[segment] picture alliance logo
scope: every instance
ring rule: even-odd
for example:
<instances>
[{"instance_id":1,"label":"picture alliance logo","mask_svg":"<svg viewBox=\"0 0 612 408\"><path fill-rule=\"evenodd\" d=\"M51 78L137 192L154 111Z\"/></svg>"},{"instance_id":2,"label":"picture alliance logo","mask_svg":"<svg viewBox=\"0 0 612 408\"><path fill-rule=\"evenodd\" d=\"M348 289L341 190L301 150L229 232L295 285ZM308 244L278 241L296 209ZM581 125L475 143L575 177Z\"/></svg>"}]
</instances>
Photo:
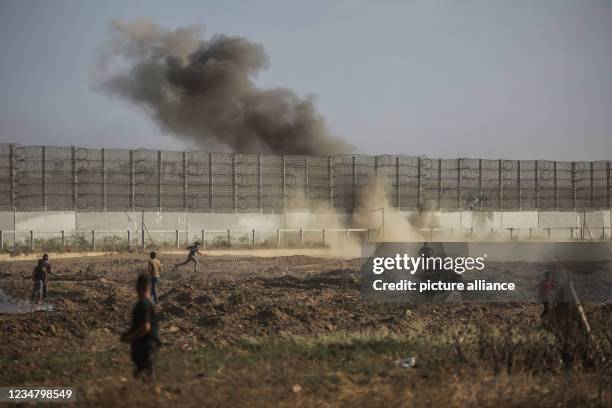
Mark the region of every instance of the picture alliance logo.
<instances>
[{"instance_id":1,"label":"picture alliance logo","mask_svg":"<svg viewBox=\"0 0 612 408\"><path fill-rule=\"evenodd\" d=\"M395 256L387 257L374 257L372 261L372 272L378 276L386 271L404 271L413 275L419 271L425 272L432 271L443 271L453 272L459 275L473 270L482 271L485 267L485 261L487 253L480 257L440 257L420 255L415 257L407 254L396 254Z\"/></svg>"}]
</instances>

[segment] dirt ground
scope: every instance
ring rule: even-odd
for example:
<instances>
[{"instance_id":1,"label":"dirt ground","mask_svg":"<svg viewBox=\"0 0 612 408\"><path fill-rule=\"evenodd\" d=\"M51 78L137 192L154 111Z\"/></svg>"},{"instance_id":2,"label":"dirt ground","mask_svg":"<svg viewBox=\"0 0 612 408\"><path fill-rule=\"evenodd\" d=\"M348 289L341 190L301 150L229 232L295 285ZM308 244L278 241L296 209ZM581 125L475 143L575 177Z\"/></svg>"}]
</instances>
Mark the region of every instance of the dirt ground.
<instances>
[{"instance_id":1,"label":"dirt ground","mask_svg":"<svg viewBox=\"0 0 612 408\"><path fill-rule=\"evenodd\" d=\"M224 255L205 257L197 273L189 265L175 272L166 267L160 288L160 336L163 344L158 357L157 384L143 384L132 379L128 347L117 340L127 327L135 298L134 279L146 267L146 253L127 253L94 257L52 260L48 302L54 306L54 311L19 314L0 314L0 386L25 385L71 386L78 389L78 406L171 406L175 407L224 406L515 406L612 406L610 356L612 307L591 305L586 308L604 362L575 357L570 365L562 363L559 340L541 325L539 305L511 304L426 304L410 305L378 303L362 298L359 292L359 259L345 260L298 256L266 257ZM14 299L28 298L33 261L0 262L0 288ZM175 254L161 255L161 262L167 266L181 259ZM405 368L398 362L407 357L416 357L416 367Z\"/></svg>"}]
</instances>

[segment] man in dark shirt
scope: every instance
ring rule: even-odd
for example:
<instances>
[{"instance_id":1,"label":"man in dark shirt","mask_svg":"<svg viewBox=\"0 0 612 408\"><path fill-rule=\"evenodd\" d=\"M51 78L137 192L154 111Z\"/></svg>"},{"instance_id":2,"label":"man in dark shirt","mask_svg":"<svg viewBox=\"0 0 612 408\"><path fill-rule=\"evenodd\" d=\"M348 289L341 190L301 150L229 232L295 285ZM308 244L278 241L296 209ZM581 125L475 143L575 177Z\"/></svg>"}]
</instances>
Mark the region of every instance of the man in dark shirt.
<instances>
[{"instance_id":1,"label":"man in dark shirt","mask_svg":"<svg viewBox=\"0 0 612 408\"><path fill-rule=\"evenodd\" d=\"M178 264L175 264L175 271L179 266L183 266L186 265L191 262L195 263L194 264L194 272L198 272L198 261L196 257L196 255L202 255L199 251L199 247L200 243L196 241L192 246L186 247L189 251L187 259L183 262Z\"/></svg>"},{"instance_id":2,"label":"man in dark shirt","mask_svg":"<svg viewBox=\"0 0 612 408\"><path fill-rule=\"evenodd\" d=\"M47 298L47 289L48 275L51 274L51 266L49 262L49 256L46 252L42 255L42 259L44 262L46 272L44 281L43 282L43 297Z\"/></svg>"},{"instance_id":3,"label":"man in dark shirt","mask_svg":"<svg viewBox=\"0 0 612 408\"><path fill-rule=\"evenodd\" d=\"M42 303L41 302L43 295L43 283L46 279L46 271L43 259L38 259L37 266L33 269L32 276L33 285L32 290L32 299L38 303Z\"/></svg>"},{"instance_id":4,"label":"man in dark shirt","mask_svg":"<svg viewBox=\"0 0 612 408\"><path fill-rule=\"evenodd\" d=\"M135 366L134 377L138 378L145 374L148 380L153 380L155 376L155 363L157 350L159 346L157 318L155 306L151 300L151 286L150 276L146 274L142 274L137 278L136 288L138 295L138 301L133 309L131 329L121 336L121 341L131 343L131 356Z\"/></svg>"}]
</instances>

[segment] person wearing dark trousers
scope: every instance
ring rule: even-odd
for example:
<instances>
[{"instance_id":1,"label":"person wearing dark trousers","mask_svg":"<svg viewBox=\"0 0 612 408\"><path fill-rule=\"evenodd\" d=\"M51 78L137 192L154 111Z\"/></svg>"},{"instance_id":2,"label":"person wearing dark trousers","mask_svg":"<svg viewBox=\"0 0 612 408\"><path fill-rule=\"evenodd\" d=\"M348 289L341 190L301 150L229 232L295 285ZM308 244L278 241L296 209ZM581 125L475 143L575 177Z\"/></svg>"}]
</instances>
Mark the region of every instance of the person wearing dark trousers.
<instances>
[{"instance_id":1,"label":"person wearing dark trousers","mask_svg":"<svg viewBox=\"0 0 612 408\"><path fill-rule=\"evenodd\" d=\"M158 336L158 328L156 308L151 299L151 280L149 274L142 274L137 278L136 287L138 300L134 307L132 314L132 323L130 329L121 336L121 342L131 343L131 355L134 366L134 377L143 379L146 381L154 381L155 377L155 366L157 353L160 343Z\"/></svg>"},{"instance_id":2,"label":"person wearing dark trousers","mask_svg":"<svg viewBox=\"0 0 612 408\"><path fill-rule=\"evenodd\" d=\"M186 260L184 262L177 264L175 264L175 269L179 268L178 267L186 265L190 263L194 263L194 272L198 272L198 261L196 255L202 255L199 251L199 247L200 243L196 241L192 246L187 247L188 252L188 256Z\"/></svg>"},{"instance_id":3,"label":"person wearing dark trousers","mask_svg":"<svg viewBox=\"0 0 612 408\"><path fill-rule=\"evenodd\" d=\"M43 297L45 298L47 297L48 277L52 270L51 266L49 262L49 256L46 252L42 255L42 259L44 262L44 267L46 271L45 275L45 279L43 281Z\"/></svg>"}]
</instances>

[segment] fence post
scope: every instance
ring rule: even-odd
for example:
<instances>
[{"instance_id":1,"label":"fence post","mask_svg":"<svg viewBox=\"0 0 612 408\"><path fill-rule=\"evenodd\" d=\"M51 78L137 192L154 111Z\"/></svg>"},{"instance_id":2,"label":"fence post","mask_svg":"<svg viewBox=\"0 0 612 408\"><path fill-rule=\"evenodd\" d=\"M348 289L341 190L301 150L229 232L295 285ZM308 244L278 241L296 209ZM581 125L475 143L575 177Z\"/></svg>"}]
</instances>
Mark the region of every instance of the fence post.
<instances>
[{"instance_id":1,"label":"fence post","mask_svg":"<svg viewBox=\"0 0 612 408\"><path fill-rule=\"evenodd\" d=\"M517 159L517 201L519 212L522 208L522 201L521 180L521 161Z\"/></svg>"},{"instance_id":2,"label":"fence post","mask_svg":"<svg viewBox=\"0 0 612 408\"><path fill-rule=\"evenodd\" d=\"M232 188L233 198L234 212L238 212L238 204L237 183L236 158L236 154L232 152Z\"/></svg>"},{"instance_id":3,"label":"fence post","mask_svg":"<svg viewBox=\"0 0 612 408\"><path fill-rule=\"evenodd\" d=\"M379 160L378 161L379 157L380 156L374 156L374 167L375 179L377 182L378 178Z\"/></svg>"},{"instance_id":4,"label":"fence post","mask_svg":"<svg viewBox=\"0 0 612 408\"><path fill-rule=\"evenodd\" d=\"M352 157L352 207L354 211L356 207L357 197L357 174L356 161L356 157L354 154Z\"/></svg>"},{"instance_id":5,"label":"fence post","mask_svg":"<svg viewBox=\"0 0 612 408\"><path fill-rule=\"evenodd\" d=\"M303 246L304 244L304 238L303 229L300 229L299 234L300 232L300 245Z\"/></svg>"},{"instance_id":6,"label":"fence post","mask_svg":"<svg viewBox=\"0 0 612 408\"><path fill-rule=\"evenodd\" d=\"M558 165L557 161L553 161L553 171L554 181L553 179L554 185L554 196L555 208L557 212L559 210L558 189Z\"/></svg>"},{"instance_id":7,"label":"fence post","mask_svg":"<svg viewBox=\"0 0 612 408\"><path fill-rule=\"evenodd\" d=\"M442 193L443 189L442 182L443 184L442 177L442 160L440 157L438 160L438 209L440 210L442 207Z\"/></svg>"},{"instance_id":8,"label":"fence post","mask_svg":"<svg viewBox=\"0 0 612 408\"><path fill-rule=\"evenodd\" d=\"M47 211L47 188L46 184L47 180L46 171L46 146L42 146L42 161L41 165L42 177L42 189L43 207L44 211Z\"/></svg>"},{"instance_id":9,"label":"fence post","mask_svg":"<svg viewBox=\"0 0 612 408\"><path fill-rule=\"evenodd\" d=\"M78 208L78 179L76 159L76 149L73 145L71 148L71 162L72 190L72 194L73 208L76 212Z\"/></svg>"},{"instance_id":10,"label":"fence post","mask_svg":"<svg viewBox=\"0 0 612 408\"><path fill-rule=\"evenodd\" d=\"M462 208L462 196L461 169L462 159L458 157L457 162L457 207L460 211Z\"/></svg>"},{"instance_id":11,"label":"fence post","mask_svg":"<svg viewBox=\"0 0 612 408\"><path fill-rule=\"evenodd\" d=\"M214 211L214 182L213 165L213 161L214 157L213 153L209 153L209 196L210 210L212 214Z\"/></svg>"},{"instance_id":12,"label":"fence post","mask_svg":"<svg viewBox=\"0 0 612 408\"><path fill-rule=\"evenodd\" d=\"M127 233L127 248L130 249L131 249L131 242L130 231L128 228Z\"/></svg>"},{"instance_id":13,"label":"fence post","mask_svg":"<svg viewBox=\"0 0 612 408\"><path fill-rule=\"evenodd\" d=\"M231 232L229 228L227 231L227 240L228 246L231 246Z\"/></svg>"},{"instance_id":14,"label":"fence post","mask_svg":"<svg viewBox=\"0 0 612 408\"><path fill-rule=\"evenodd\" d=\"M539 211L540 207L540 197L539 178L540 180L539 173L539 161L535 159L534 167L535 165L534 172L534 179L535 201L535 206L538 211Z\"/></svg>"},{"instance_id":15,"label":"fence post","mask_svg":"<svg viewBox=\"0 0 612 408\"><path fill-rule=\"evenodd\" d=\"M592 211L595 207L595 203L594 184L594 164L592 160L590 163L590 194L591 209Z\"/></svg>"},{"instance_id":16,"label":"fence post","mask_svg":"<svg viewBox=\"0 0 612 408\"><path fill-rule=\"evenodd\" d=\"M306 165L305 174L306 178L305 179L305 194L307 210L308 211L310 210L309 193L309 156L305 156L305 167Z\"/></svg>"},{"instance_id":17,"label":"fence post","mask_svg":"<svg viewBox=\"0 0 612 408\"><path fill-rule=\"evenodd\" d=\"M92 251L95 251L96 250L95 237L95 230L93 230L91 231L92 243Z\"/></svg>"},{"instance_id":18,"label":"fence post","mask_svg":"<svg viewBox=\"0 0 612 408\"><path fill-rule=\"evenodd\" d=\"M106 165L106 149L102 148L101 151L102 182L103 204L103 209L106 213L107 209L107 181L106 176L107 178Z\"/></svg>"},{"instance_id":19,"label":"fence post","mask_svg":"<svg viewBox=\"0 0 612 408\"><path fill-rule=\"evenodd\" d=\"M286 157L284 154L282 157L282 206L283 212L285 212L286 204Z\"/></svg>"},{"instance_id":20,"label":"fence post","mask_svg":"<svg viewBox=\"0 0 612 408\"><path fill-rule=\"evenodd\" d=\"M611 173L610 175L611 170L610 161L606 161L606 186L607 194L606 192L607 202L607 209L611 209L611 200L610 196L611 192L611 182L610 184L611 178Z\"/></svg>"},{"instance_id":21,"label":"fence post","mask_svg":"<svg viewBox=\"0 0 612 408\"><path fill-rule=\"evenodd\" d=\"M175 237L176 247L177 249L180 248L180 239L179 232L178 228L175 232Z\"/></svg>"},{"instance_id":22,"label":"fence post","mask_svg":"<svg viewBox=\"0 0 612 408\"><path fill-rule=\"evenodd\" d=\"M141 249L144 249L145 247L145 231L144 216L144 212L145 211L141 212Z\"/></svg>"},{"instance_id":23,"label":"fence post","mask_svg":"<svg viewBox=\"0 0 612 408\"><path fill-rule=\"evenodd\" d=\"M134 155L134 151L130 149L129 153L130 169L130 201L132 212L133 214L135 211L135 176Z\"/></svg>"},{"instance_id":24,"label":"fence post","mask_svg":"<svg viewBox=\"0 0 612 408\"><path fill-rule=\"evenodd\" d=\"M255 247L255 229L252 229L252 246Z\"/></svg>"},{"instance_id":25,"label":"fence post","mask_svg":"<svg viewBox=\"0 0 612 408\"><path fill-rule=\"evenodd\" d=\"M281 240L280 229L278 229L276 230L277 236L277 247L280 247Z\"/></svg>"},{"instance_id":26,"label":"fence post","mask_svg":"<svg viewBox=\"0 0 612 408\"><path fill-rule=\"evenodd\" d=\"M201 231L201 240L202 248L204 249L206 248L205 239L205 231L203 228Z\"/></svg>"},{"instance_id":27,"label":"fence post","mask_svg":"<svg viewBox=\"0 0 612 408\"><path fill-rule=\"evenodd\" d=\"M0 251L3 251L4 249L4 236L3 231L0 230Z\"/></svg>"},{"instance_id":28,"label":"fence post","mask_svg":"<svg viewBox=\"0 0 612 408\"><path fill-rule=\"evenodd\" d=\"M158 154L158 181L157 179L158 185L158 207L160 213L162 210L162 180L163 158L163 151L159 149Z\"/></svg>"},{"instance_id":29,"label":"fence post","mask_svg":"<svg viewBox=\"0 0 612 408\"><path fill-rule=\"evenodd\" d=\"M14 213L16 210L16 181L15 150L15 146L10 144L9 149L9 157L10 175L9 173L10 181L10 192L11 206Z\"/></svg>"},{"instance_id":30,"label":"fence post","mask_svg":"<svg viewBox=\"0 0 612 408\"><path fill-rule=\"evenodd\" d=\"M30 252L33 252L34 240L34 233L31 229L30 234Z\"/></svg>"},{"instance_id":31,"label":"fence post","mask_svg":"<svg viewBox=\"0 0 612 408\"><path fill-rule=\"evenodd\" d=\"M482 185L482 159L478 159L478 180L479 200L479 208L481 212L483 209L483 201L482 196L483 198Z\"/></svg>"},{"instance_id":32,"label":"fence post","mask_svg":"<svg viewBox=\"0 0 612 408\"><path fill-rule=\"evenodd\" d=\"M422 162L421 157L417 157L417 185L416 192L417 196L416 201L417 209L420 210L421 208L421 175L422 177L421 166Z\"/></svg>"},{"instance_id":33,"label":"fence post","mask_svg":"<svg viewBox=\"0 0 612 408\"><path fill-rule=\"evenodd\" d=\"M259 209L260 209L260 213L263 213L262 187L262 155L260 154L258 155L257 166L258 171L257 169L258 174L257 179L258 203Z\"/></svg>"},{"instance_id":34,"label":"fence post","mask_svg":"<svg viewBox=\"0 0 612 408\"><path fill-rule=\"evenodd\" d=\"M63 229L61 232L61 249L64 249L65 247L65 233Z\"/></svg>"},{"instance_id":35,"label":"fence post","mask_svg":"<svg viewBox=\"0 0 612 408\"><path fill-rule=\"evenodd\" d=\"M401 194L400 181L400 157L396 155L395 166L396 190L396 206L399 212L401 209L401 199L400 192Z\"/></svg>"},{"instance_id":36,"label":"fence post","mask_svg":"<svg viewBox=\"0 0 612 408\"><path fill-rule=\"evenodd\" d=\"M333 157L329 155L328 160L328 175L329 193L330 207L334 209L334 195L333 186L334 188L333 181Z\"/></svg>"},{"instance_id":37,"label":"fence post","mask_svg":"<svg viewBox=\"0 0 612 408\"><path fill-rule=\"evenodd\" d=\"M188 213L189 209L188 198L188 190L187 169L187 155L186 151L182 151L183 169L183 196L185 213Z\"/></svg>"},{"instance_id":38,"label":"fence post","mask_svg":"<svg viewBox=\"0 0 612 408\"><path fill-rule=\"evenodd\" d=\"M503 162L500 158L500 160L498 160L498 202L499 210L503 212Z\"/></svg>"},{"instance_id":39,"label":"fence post","mask_svg":"<svg viewBox=\"0 0 612 408\"><path fill-rule=\"evenodd\" d=\"M348 242L350 239L350 230L348 227L346 230L346 238Z\"/></svg>"},{"instance_id":40,"label":"fence post","mask_svg":"<svg viewBox=\"0 0 612 408\"><path fill-rule=\"evenodd\" d=\"M572 160L571 167L571 179L572 193L573 207L574 211L575 211L577 207L576 186L575 171L576 163Z\"/></svg>"}]
</instances>

